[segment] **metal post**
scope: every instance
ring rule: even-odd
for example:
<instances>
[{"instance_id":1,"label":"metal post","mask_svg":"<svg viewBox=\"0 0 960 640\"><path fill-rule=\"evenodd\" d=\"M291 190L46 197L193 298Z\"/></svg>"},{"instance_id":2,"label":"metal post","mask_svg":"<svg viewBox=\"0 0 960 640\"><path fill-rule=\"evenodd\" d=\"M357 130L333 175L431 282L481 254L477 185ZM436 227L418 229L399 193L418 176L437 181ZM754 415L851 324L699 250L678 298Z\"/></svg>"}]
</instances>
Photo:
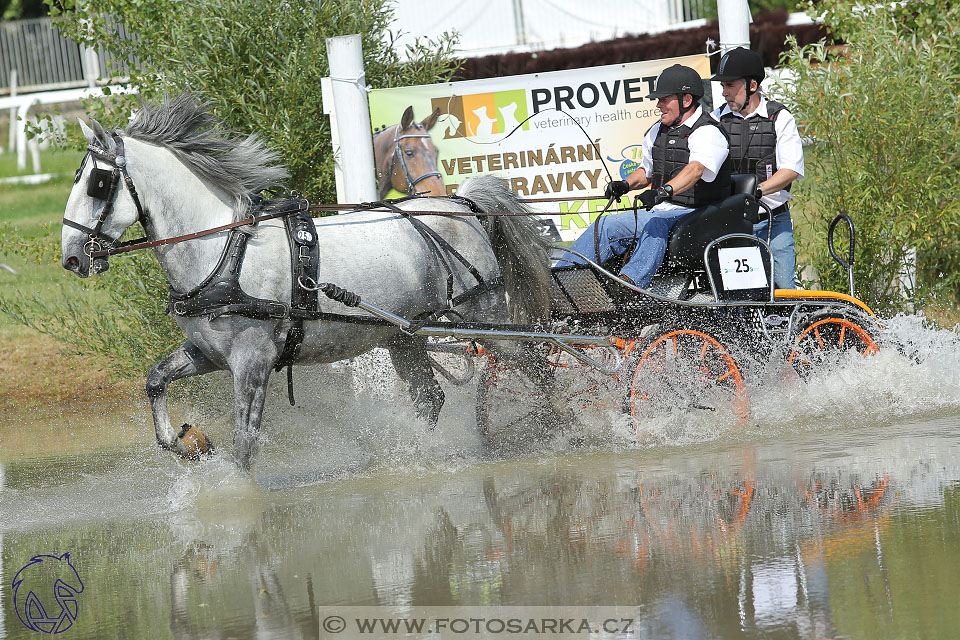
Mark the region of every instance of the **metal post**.
<instances>
[{"instance_id":1,"label":"metal post","mask_svg":"<svg viewBox=\"0 0 960 640\"><path fill-rule=\"evenodd\" d=\"M338 130L340 147L334 151L342 158L343 190L338 192L338 202L344 203L376 200L377 194L372 135L360 34L327 38L326 45L330 72L334 111L336 115L335 124Z\"/></svg>"},{"instance_id":2,"label":"metal post","mask_svg":"<svg viewBox=\"0 0 960 640\"><path fill-rule=\"evenodd\" d=\"M717 6L719 22L720 48L720 56L737 47L750 48L750 37L749 26L752 21L752 17L747 0L717 0ZM714 108L724 103L721 92L722 88L718 81L712 84Z\"/></svg>"},{"instance_id":3,"label":"metal post","mask_svg":"<svg viewBox=\"0 0 960 640\"><path fill-rule=\"evenodd\" d=\"M752 18L747 0L717 0L719 24L720 46L722 54L737 47L750 48L750 39L749 28Z\"/></svg>"},{"instance_id":4,"label":"metal post","mask_svg":"<svg viewBox=\"0 0 960 640\"><path fill-rule=\"evenodd\" d=\"M15 123L17 132L17 167L18 171L22 171L26 169L27 144L26 125L29 109L38 101L35 99L31 99L20 106L17 111L17 118Z\"/></svg>"},{"instance_id":5,"label":"metal post","mask_svg":"<svg viewBox=\"0 0 960 640\"><path fill-rule=\"evenodd\" d=\"M515 26L516 39L518 45L526 45L526 40L525 25L522 0L513 0L513 10Z\"/></svg>"},{"instance_id":6,"label":"metal post","mask_svg":"<svg viewBox=\"0 0 960 640\"><path fill-rule=\"evenodd\" d=\"M96 50L88 47L83 49L81 59L85 79L89 88L94 88L100 77L101 73L98 56Z\"/></svg>"},{"instance_id":7,"label":"metal post","mask_svg":"<svg viewBox=\"0 0 960 640\"><path fill-rule=\"evenodd\" d=\"M8 149L12 154L16 149L16 131L15 126L17 111L16 107L11 107L9 111L9 140ZM10 74L10 97L13 98L17 96L17 69L11 69Z\"/></svg>"}]
</instances>

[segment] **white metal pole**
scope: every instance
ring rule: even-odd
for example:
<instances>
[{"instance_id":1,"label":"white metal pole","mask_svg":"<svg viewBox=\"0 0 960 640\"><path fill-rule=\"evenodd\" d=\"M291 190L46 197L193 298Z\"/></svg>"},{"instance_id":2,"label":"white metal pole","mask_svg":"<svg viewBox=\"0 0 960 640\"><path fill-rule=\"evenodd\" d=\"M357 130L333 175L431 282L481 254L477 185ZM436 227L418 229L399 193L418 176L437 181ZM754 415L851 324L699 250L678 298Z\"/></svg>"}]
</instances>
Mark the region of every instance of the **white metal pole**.
<instances>
[{"instance_id":1,"label":"white metal pole","mask_svg":"<svg viewBox=\"0 0 960 640\"><path fill-rule=\"evenodd\" d=\"M717 7L719 23L720 51L721 56L731 50L738 47L750 48L750 37L749 26L752 21L752 17L747 0L717 0ZM712 82L712 93L715 108L723 103L721 92L722 88L719 82Z\"/></svg>"},{"instance_id":2,"label":"white metal pole","mask_svg":"<svg viewBox=\"0 0 960 640\"><path fill-rule=\"evenodd\" d=\"M11 107L9 111L9 140L8 149L12 154L16 149L16 131L15 126L17 111L16 107ZM17 96L17 69L12 69L10 72L10 97L13 98Z\"/></svg>"},{"instance_id":3,"label":"white metal pole","mask_svg":"<svg viewBox=\"0 0 960 640\"><path fill-rule=\"evenodd\" d=\"M17 169L22 172L26 167L27 147L27 143L26 126L29 109L37 102L35 98L21 104L17 112L16 126L17 130Z\"/></svg>"},{"instance_id":4,"label":"white metal pole","mask_svg":"<svg viewBox=\"0 0 960 640\"><path fill-rule=\"evenodd\" d=\"M330 72L333 101L340 146L338 152L343 166L343 191L338 193L338 202L344 203L376 200L377 194L372 133L367 96L360 34L327 38L326 45Z\"/></svg>"},{"instance_id":5,"label":"white metal pole","mask_svg":"<svg viewBox=\"0 0 960 640\"><path fill-rule=\"evenodd\" d=\"M343 196L344 188L343 161L341 151L341 146L335 108L333 104L333 96L332 81L329 77L321 78L322 101L323 113L329 117L332 147L334 151L335 184L339 202L348 202Z\"/></svg>"},{"instance_id":6,"label":"white metal pole","mask_svg":"<svg viewBox=\"0 0 960 640\"><path fill-rule=\"evenodd\" d=\"M88 47L83 49L81 60L85 79L89 88L95 87L97 82L100 77L101 73L98 56L96 50Z\"/></svg>"}]
</instances>

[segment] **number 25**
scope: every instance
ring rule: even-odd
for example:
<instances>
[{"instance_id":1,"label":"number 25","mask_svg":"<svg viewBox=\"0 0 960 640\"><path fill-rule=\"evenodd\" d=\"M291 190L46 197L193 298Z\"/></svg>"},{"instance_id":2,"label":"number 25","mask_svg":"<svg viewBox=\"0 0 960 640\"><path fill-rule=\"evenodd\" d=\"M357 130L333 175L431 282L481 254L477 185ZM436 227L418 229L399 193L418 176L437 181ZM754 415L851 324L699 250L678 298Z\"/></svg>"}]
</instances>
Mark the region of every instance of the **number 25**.
<instances>
[{"instance_id":1,"label":"number 25","mask_svg":"<svg viewBox=\"0 0 960 640\"><path fill-rule=\"evenodd\" d=\"M750 268L748 264L748 260L745 258L743 259L735 259L736 266L735 273L750 273Z\"/></svg>"}]
</instances>

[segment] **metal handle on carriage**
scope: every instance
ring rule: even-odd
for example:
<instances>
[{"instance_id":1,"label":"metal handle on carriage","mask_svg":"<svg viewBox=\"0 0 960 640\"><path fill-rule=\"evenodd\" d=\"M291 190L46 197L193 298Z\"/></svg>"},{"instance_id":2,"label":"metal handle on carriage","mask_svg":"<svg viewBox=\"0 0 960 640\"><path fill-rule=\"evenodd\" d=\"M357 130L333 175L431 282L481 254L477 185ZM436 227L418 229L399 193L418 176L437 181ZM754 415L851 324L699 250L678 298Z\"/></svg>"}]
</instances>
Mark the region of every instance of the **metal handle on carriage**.
<instances>
[{"instance_id":1,"label":"metal handle on carriage","mask_svg":"<svg viewBox=\"0 0 960 640\"><path fill-rule=\"evenodd\" d=\"M834 218L829 227L827 240L829 251L834 260L839 264L847 271L849 291L851 297L856 297L854 287L853 267L855 258L855 230L853 221L846 213L841 213ZM839 256L834 247L833 239L835 228L842 219L847 223L849 234L849 241L848 262Z\"/></svg>"},{"instance_id":2,"label":"metal handle on carriage","mask_svg":"<svg viewBox=\"0 0 960 640\"><path fill-rule=\"evenodd\" d=\"M612 338L606 337L607 345L602 344L586 345L587 346L596 346L609 349L613 356L615 361L615 366L611 368L606 367L598 361L572 346L568 344L563 340L551 340L550 342L583 363L593 367L605 375L615 375L619 373L623 367L624 360L620 352L612 342Z\"/></svg>"},{"instance_id":3,"label":"metal handle on carriage","mask_svg":"<svg viewBox=\"0 0 960 640\"><path fill-rule=\"evenodd\" d=\"M554 345L583 363L593 367L607 375L614 375L622 369L623 359L609 336L594 336L543 332L469 328L446 325L431 325L419 326L393 313L362 301L358 295L354 305L372 315L397 326L405 333L427 337L450 337L467 340L497 340L543 342ZM610 369L593 358L572 346L574 344L584 346L595 346L608 349L613 353L616 366ZM322 283L315 288L327 293Z\"/></svg>"}]
</instances>

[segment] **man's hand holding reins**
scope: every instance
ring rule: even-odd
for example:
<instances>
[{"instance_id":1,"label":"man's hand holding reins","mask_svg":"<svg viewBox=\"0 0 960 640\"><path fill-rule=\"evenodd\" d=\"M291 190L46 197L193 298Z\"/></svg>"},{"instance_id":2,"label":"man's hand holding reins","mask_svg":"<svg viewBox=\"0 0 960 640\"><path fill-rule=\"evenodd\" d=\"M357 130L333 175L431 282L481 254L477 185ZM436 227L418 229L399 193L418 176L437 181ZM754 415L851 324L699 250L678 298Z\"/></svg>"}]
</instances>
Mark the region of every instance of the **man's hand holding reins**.
<instances>
[{"instance_id":1,"label":"man's hand holding reins","mask_svg":"<svg viewBox=\"0 0 960 640\"><path fill-rule=\"evenodd\" d=\"M638 197L640 202L646 210L650 210L656 205L669 199L673 195L673 190L670 185L666 185L655 190L651 189L640 193Z\"/></svg>"},{"instance_id":2,"label":"man's hand holding reins","mask_svg":"<svg viewBox=\"0 0 960 640\"><path fill-rule=\"evenodd\" d=\"M630 190L630 186L626 180L619 180L615 181L612 181L607 184L604 193L604 197L608 199L618 199L622 196L627 194Z\"/></svg>"}]
</instances>

